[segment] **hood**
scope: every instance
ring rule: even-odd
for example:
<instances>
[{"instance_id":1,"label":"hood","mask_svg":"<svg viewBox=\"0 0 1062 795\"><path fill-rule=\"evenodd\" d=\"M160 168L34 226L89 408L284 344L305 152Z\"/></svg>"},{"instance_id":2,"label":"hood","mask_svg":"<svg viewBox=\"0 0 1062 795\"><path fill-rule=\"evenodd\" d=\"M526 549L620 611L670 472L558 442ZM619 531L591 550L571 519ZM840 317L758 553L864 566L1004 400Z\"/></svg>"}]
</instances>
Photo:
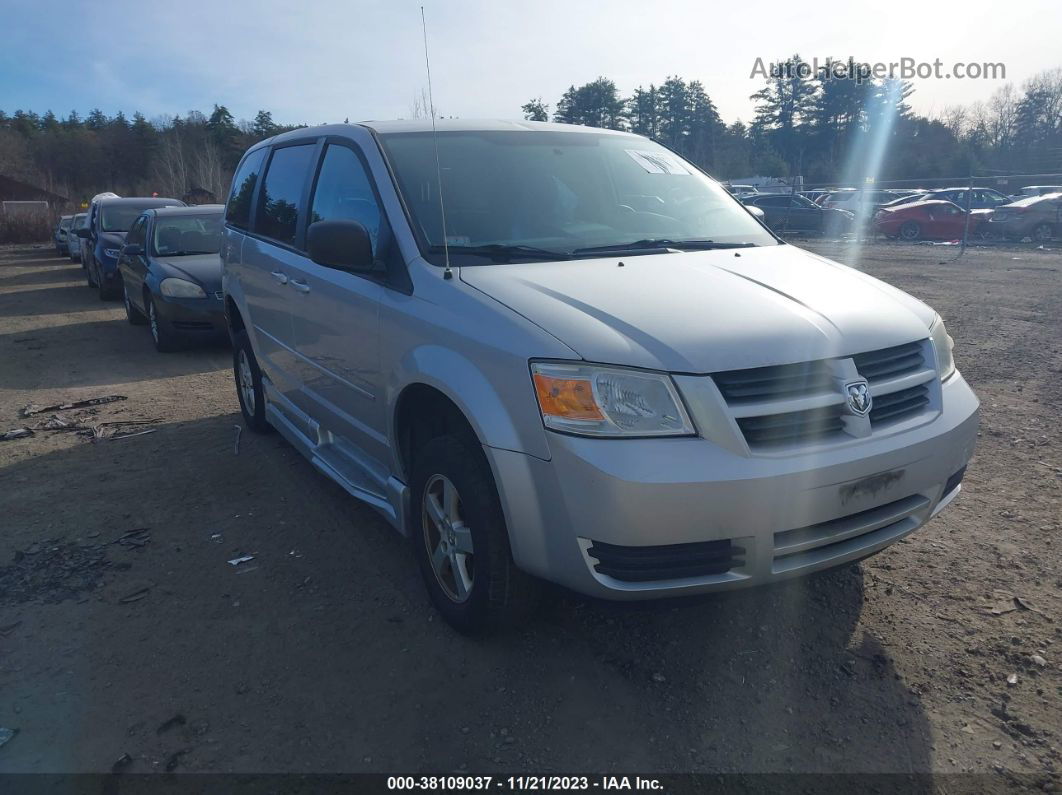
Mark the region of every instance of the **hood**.
<instances>
[{"instance_id":1,"label":"hood","mask_svg":"<svg viewBox=\"0 0 1062 795\"><path fill-rule=\"evenodd\" d=\"M100 244L107 248L120 248L123 244L128 232L120 231L109 231L100 233L99 240Z\"/></svg>"},{"instance_id":2,"label":"hood","mask_svg":"<svg viewBox=\"0 0 1062 795\"><path fill-rule=\"evenodd\" d=\"M460 268L460 279L550 332L586 360L678 372L703 373L819 359L868 351L926 338L935 312L918 300L865 274L787 244L746 249L692 252L548 263L520 263Z\"/></svg>"},{"instance_id":3,"label":"hood","mask_svg":"<svg viewBox=\"0 0 1062 795\"><path fill-rule=\"evenodd\" d=\"M221 263L220 254L204 254L169 257L158 257L155 261L160 265L163 272L163 279L170 276L184 279L198 283L208 292L221 291Z\"/></svg>"}]
</instances>

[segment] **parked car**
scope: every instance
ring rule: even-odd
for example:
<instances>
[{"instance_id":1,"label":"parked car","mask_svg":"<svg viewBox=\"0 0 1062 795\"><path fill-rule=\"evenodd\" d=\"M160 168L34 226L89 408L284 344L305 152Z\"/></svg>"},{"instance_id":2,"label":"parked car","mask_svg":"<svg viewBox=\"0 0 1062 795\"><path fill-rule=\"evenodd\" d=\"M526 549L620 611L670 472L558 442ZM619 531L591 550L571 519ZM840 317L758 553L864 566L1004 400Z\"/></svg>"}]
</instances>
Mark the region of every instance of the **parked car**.
<instances>
[{"instance_id":1,"label":"parked car","mask_svg":"<svg viewBox=\"0 0 1062 795\"><path fill-rule=\"evenodd\" d=\"M726 184L725 186L728 191L739 198L752 195L755 195L759 193L758 189L754 186L750 185L736 184Z\"/></svg>"},{"instance_id":2,"label":"parked car","mask_svg":"<svg viewBox=\"0 0 1062 795\"><path fill-rule=\"evenodd\" d=\"M1062 192L1062 186L1056 185L1045 185L1041 186L1027 186L1020 189L1017 194L1011 197L1012 201L1019 201L1027 198L1055 193Z\"/></svg>"},{"instance_id":3,"label":"parked car","mask_svg":"<svg viewBox=\"0 0 1062 795\"><path fill-rule=\"evenodd\" d=\"M812 189L801 193L804 197L817 204L819 203L819 199L829 194L832 190L820 189Z\"/></svg>"},{"instance_id":4,"label":"parked car","mask_svg":"<svg viewBox=\"0 0 1062 795\"><path fill-rule=\"evenodd\" d=\"M635 134L549 123L441 121L416 120L302 128L261 142L246 151L233 179L221 251L226 311L234 346L234 377L243 419L255 431L277 430L321 471L409 536L430 597L444 617L462 631L481 631L512 620L532 601L537 577L610 599L643 599L759 585L863 559L914 531L954 499L977 437L978 400L954 367L951 338L934 310L889 285L778 240L720 186L673 152ZM652 212L633 209L637 196L656 197Z\"/></svg>"},{"instance_id":5,"label":"parked car","mask_svg":"<svg viewBox=\"0 0 1062 795\"><path fill-rule=\"evenodd\" d=\"M144 209L167 206L186 206L177 199L136 197L132 198L105 197L94 199L90 206L88 227L77 234L90 244L82 248L83 260L82 264L86 271L86 280L89 287L98 288L100 300L115 298L122 294L117 264L117 258L127 232L134 221Z\"/></svg>"},{"instance_id":6,"label":"parked car","mask_svg":"<svg viewBox=\"0 0 1062 795\"><path fill-rule=\"evenodd\" d=\"M760 194L742 199L745 204L756 207L764 211L766 224L776 233L783 234L789 231L836 235L851 231L854 215L847 210L820 207L804 196L787 194Z\"/></svg>"},{"instance_id":7,"label":"parked car","mask_svg":"<svg viewBox=\"0 0 1062 795\"><path fill-rule=\"evenodd\" d=\"M988 231L1007 239L1020 240L1028 237L1037 242L1046 242L1054 237L1062 235L1062 192L1038 196L1032 196L998 208L993 213L988 226Z\"/></svg>"},{"instance_id":8,"label":"parked car","mask_svg":"<svg viewBox=\"0 0 1062 795\"><path fill-rule=\"evenodd\" d=\"M156 349L161 352L174 351L193 341L223 338L228 336L221 291L221 263L219 255L224 206L220 205L200 205L192 207L168 206L144 211L132 224L117 259L127 320L134 325L148 325Z\"/></svg>"},{"instance_id":9,"label":"parked car","mask_svg":"<svg viewBox=\"0 0 1062 795\"><path fill-rule=\"evenodd\" d=\"M87 218L87 213L76 213L72 218L70 225L66 231L67 251L70 261L80 261L81 257L81 240L77 234L78 229L84 228Z\"/></svg>"},{"instance_id":10,"label":"parked car","mask_svg":"<svg viewBox=\"0 0 1062 795\"><path fill-rule=\"evenodd\" d=\"M68 255L69 251L68 249L67 234L71 224L72 215L61 215L53 233L53 237L57 256L61 256Z\"/></svg>"},{"instance_id":11,"label":"parked car","mask_svg":"<svg viewBox=\"0 0 1062 795\"><path fill-rule=\"evenodd\" d=\"M995 190L986 188L970 188L957 187L928 191L921 197L927 199L938 199L950 201L965 209L967 200L967 192L970 191L970 209L994 209L1011 201L1007 196Z\"/></svg>"},{"instance_id":12,"label":"parked car","mask_svg":"<svg viewBox=\"0 0 1062 795\"><path fill-rule=\"evenodd\" d=\"M903 196L888 190L852 189L848 189L830 193L821 200L821 207L843 209L853 213L857 218L866 219L882 206Z\"/></svg>"},{"instance_id":13,"label":"parked car","mask_svg":"<svg viewBox=\"0 0 1062 795\"><path fill-rule=\"evenodd\" d=\"M925 239L953 240L962 238L967 224L967 213L951 201L931 199L881 209L874 215L873 222L874 231L889 238L899 238L910 241ZM970 211L970 235L981 235L991 211Z\"/></svg>"}]
</instances>

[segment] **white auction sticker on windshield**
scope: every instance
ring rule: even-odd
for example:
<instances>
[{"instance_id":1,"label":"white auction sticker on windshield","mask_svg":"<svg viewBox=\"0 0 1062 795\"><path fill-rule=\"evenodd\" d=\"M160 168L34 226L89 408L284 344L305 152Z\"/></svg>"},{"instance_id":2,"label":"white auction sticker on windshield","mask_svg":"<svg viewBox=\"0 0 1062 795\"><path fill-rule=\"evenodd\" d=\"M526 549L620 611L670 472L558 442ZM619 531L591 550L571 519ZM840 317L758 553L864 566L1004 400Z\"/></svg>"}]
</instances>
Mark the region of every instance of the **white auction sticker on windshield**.
<instances>
[{"instance_id":1,"label":"white auction sticker on windshield","mask_svg":"<svg viewBox=\"0 0 1062 795\"><path fill-rule=\"evenodd\" d=\"M649 173L680 175L691 174L687 167L675 156L669 153L656 151L632 150L627 148L626 153L637 163Z\"/></svg>"}]
</instances>

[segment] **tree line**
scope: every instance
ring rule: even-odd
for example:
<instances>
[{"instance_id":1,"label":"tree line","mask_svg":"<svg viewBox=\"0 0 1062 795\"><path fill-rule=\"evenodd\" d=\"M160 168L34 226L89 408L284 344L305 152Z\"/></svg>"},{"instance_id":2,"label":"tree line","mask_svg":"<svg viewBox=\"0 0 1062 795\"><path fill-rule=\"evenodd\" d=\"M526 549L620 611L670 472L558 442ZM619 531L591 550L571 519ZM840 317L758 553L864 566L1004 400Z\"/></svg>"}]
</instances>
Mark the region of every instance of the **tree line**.
<instances>
[{"instance_id":1,"label":"tree line","mask_svg":"<svg viewBox=\"0 0 1062 795\"><path fill-rule=\"evenodd\" d=\"M868 175L885 180L957 178L972 174L1062 172L1062 68L1041 72L1019 88L1007 83L981 102L946 108L931 117L914 113L907 101L913 90L910 84L886 79L838 79L830 61L816 72L795 54L770 73L750 98L756 105L751 121L723 121L703 82L672 76L659 83L640 86L624 98L613 81L605 77L566 90L552 109L538 97L521 106L526 118L634 131L657 139L722 180L749 176L804 177L807 184L862 183ZM301 125L278 125L269 111L260 110L252 121L237 121L224 105L214 105L212 111L148 119L142 114L107 116L96 108L83 118L74 110L63 119L48 111L0 111L0 175L22 180L78 202L106 189L127 196L157 193L179 198L198 187L223 202L231 175L243 151L257 141ZM414 117L426 114L426 99L419 98L410 109Z\"/></svg>"},{"instance_id":2,"label":"tree line","mask_svg":"<svg viewBox=\"0 0 1062 795\"><path fill-rule=\"evenodd\" d=\"M297 127L275 123L269 111L260 110L252 121L236 121L225 105L215 105L209 115L193 110L182 116L162 117L149 121L139 111L128 118L121 112L109 117L96 108L82 118L75 109L62 119L49 110L42 115L18 109L9 115L0 108L0 175L27 182L78 202L108 189L122 195L149 195L153 192L179 198L194 190L206 190L224 202L231 175L243 152L254 142Z\"/></svg>"},{"instance_id":3,"label":"tree line","mask_svg":"<svg viewBox=\"0 0 1062 795\"><path fill-rule=\"evenodd\" d=\"M640 86L624 98L613 81L603 76L581 86L571 85L554 105L552 121L632 131L653 137L719 178L804 176L808 184L839 182L863 183L868 176L880 181L930 179L1002 173L1062 173L1062 67L1038 73L1019 89L1009 82L984 100L964 106L951 106L932 116L916 114L907 101L915 89L905 81L872 78L838 79L838 72L858 73L858 64L851 59L842 64L828 61L816 71L797 54L777 64L750 98L756 105L750 123L722 121L702 82L671 76L658 85ZM551 119L550 106L538 97L521 106L526 119L544 121Z\"/></svg>"}]
</instances>

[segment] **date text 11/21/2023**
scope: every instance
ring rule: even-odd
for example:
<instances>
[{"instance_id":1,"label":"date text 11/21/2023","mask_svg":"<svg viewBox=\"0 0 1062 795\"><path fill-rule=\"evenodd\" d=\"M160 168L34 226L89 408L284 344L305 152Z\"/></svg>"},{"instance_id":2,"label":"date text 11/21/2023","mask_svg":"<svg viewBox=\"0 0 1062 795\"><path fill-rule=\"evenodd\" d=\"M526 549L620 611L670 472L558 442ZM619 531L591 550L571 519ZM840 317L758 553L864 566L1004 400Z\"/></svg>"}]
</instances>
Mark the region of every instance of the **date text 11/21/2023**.
<instances>
[{"instance_id":1,"label":"date text 11/21/2023","mask_svg":"<svg viewBox=\"0 0 1062 795\"><path fill-rule=\"evenodd\" d=\"M599 790L608 791L627 790L658 791L664 788L660 779L635 776L542 776L528 775L501 777L485 776L457 776L390 776L387 781L387 790L442 791L479 790L528 791Z\"/></svg>"}]
</instances>

